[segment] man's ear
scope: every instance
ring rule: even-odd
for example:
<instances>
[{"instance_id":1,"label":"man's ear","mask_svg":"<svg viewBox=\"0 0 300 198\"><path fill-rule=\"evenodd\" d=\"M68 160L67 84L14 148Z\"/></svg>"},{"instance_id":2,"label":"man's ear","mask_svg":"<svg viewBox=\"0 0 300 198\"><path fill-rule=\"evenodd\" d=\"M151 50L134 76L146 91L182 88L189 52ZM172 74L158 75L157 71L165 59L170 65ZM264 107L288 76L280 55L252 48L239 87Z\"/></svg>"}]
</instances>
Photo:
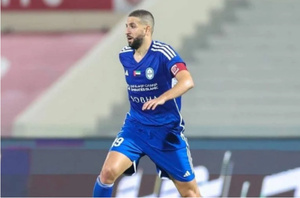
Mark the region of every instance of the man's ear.
<instances>
[{"instance_id":1,"label":"man's ear","mask_svg":"<svg viewBox=\"0 0 300 198\"><path fill-rule=\"evenodd\" d=\"M151 28L148 24L146 27L146 33L150 33L151 35Z\"/></svg>"}]
</instances>

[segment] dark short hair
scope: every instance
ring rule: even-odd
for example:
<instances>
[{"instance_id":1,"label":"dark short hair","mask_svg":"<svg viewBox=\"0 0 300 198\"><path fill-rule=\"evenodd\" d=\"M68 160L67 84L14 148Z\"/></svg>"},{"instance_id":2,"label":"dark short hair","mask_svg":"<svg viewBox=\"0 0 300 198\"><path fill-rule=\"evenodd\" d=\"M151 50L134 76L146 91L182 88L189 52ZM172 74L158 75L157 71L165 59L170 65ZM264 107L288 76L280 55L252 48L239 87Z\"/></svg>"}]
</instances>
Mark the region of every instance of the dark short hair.
<instances>
[{"instance_id":1,"label":"dark short hair","mask_svg":"<svg viewBox=\"0 0 300 198\"><path fill-rule=\"evenodd\" d=\"M147 11L148 10L139 9L137 10L135 10L131 12L128 16L129 17L137 17L141 19L142 23L144 23L150 25L152 28L152 32L154 28L154 18L151 12Z\"/></svg>"}]
</instances>

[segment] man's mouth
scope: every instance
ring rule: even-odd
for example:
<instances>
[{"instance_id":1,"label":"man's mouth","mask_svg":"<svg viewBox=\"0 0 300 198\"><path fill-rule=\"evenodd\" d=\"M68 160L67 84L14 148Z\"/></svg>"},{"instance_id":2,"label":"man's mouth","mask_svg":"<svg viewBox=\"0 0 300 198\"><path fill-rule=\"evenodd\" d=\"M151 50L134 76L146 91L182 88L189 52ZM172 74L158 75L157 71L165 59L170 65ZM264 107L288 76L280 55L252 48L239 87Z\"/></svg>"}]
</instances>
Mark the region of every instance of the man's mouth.
<instances>
[{"instance_id":1,"label":"man's mouth","mask_svg":"<svg viewBox=\"0 0 300 198\"><path fill-rule=\"evenodd\" d=\"M129 42L133 41L133 37L129 36L127 36L127 38L128 42Z\"/></svg>"}]
</instances>

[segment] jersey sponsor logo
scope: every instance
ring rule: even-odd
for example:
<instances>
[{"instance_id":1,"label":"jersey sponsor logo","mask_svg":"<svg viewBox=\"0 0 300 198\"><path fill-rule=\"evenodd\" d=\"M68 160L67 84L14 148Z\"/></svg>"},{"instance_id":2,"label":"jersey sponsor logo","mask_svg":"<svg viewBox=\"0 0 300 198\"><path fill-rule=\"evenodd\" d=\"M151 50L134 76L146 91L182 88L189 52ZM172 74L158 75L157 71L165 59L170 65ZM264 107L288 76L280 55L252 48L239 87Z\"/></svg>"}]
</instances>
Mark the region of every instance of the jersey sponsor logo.
<instances>
[{"instance_id":1,"label":"jersey sponsor logo","mask_svg":"<svg viewBox=\"0 0 300 198\"><path fill-rule=\"evenodd\" d=\"M158 83L155 83L151 84L144 84L132 85L128 85L128 87L127 87L129 91L135 92L139 92L150 91L158 90Z\"/></svg>"},{"instance_id":2,"label":"jersey sponsor logo","mask_svg":"<svg viewBox=\"0 0 300 198\"><path fill-rule=\"evenodd\" d=\"M129 76L128 71L127 69L125 72L125 76Z\"/></svg>"},{"instance_id":3,"label":"jersey sponsor logo","mask_svg":"<svg viewBox=\"0 0 300 198\"><path fill-rule=\"evenodd\" d=\"M146 77L149 81L150 80L154 78L154 70L150 67L149 66L146 70Z\"/></svg>"},{"instance_id":4,"label":"jersey sponsor logo","mask_svg":"<svg viewBox=\"0 0 300 198\"><path fill-rule=\"evenodd\" d=\"M151 100L157 98L156 96L140 97L138 97L130 96L131 101L137 103L146 103L146 102Z\"/></svg>"}]
</instances>

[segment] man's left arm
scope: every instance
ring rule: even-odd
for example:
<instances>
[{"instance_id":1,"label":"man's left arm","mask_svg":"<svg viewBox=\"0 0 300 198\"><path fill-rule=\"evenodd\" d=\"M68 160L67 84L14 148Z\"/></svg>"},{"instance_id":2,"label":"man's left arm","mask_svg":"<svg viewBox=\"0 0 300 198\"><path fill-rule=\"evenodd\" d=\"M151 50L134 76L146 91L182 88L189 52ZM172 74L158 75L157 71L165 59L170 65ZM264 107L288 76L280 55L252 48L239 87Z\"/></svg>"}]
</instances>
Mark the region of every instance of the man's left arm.
<instances>
[{"instance_id":1,"label":"man's left arm","mask_svg":"<svg viewBox=\"0 0 300 198\"><path fill-rule=\"evenodd\" d=\"M187 70L182 70L178 72L175 77L177 81L178 81L176 85L169 90L165 92L160 96L159 97L149 101L143 104L142 110L154 110L158 105L162 105L167 101L178 97L182 95L190 89L194 87L194 83L191 75L189 71Z\"/></svg>"}]
</instances>

